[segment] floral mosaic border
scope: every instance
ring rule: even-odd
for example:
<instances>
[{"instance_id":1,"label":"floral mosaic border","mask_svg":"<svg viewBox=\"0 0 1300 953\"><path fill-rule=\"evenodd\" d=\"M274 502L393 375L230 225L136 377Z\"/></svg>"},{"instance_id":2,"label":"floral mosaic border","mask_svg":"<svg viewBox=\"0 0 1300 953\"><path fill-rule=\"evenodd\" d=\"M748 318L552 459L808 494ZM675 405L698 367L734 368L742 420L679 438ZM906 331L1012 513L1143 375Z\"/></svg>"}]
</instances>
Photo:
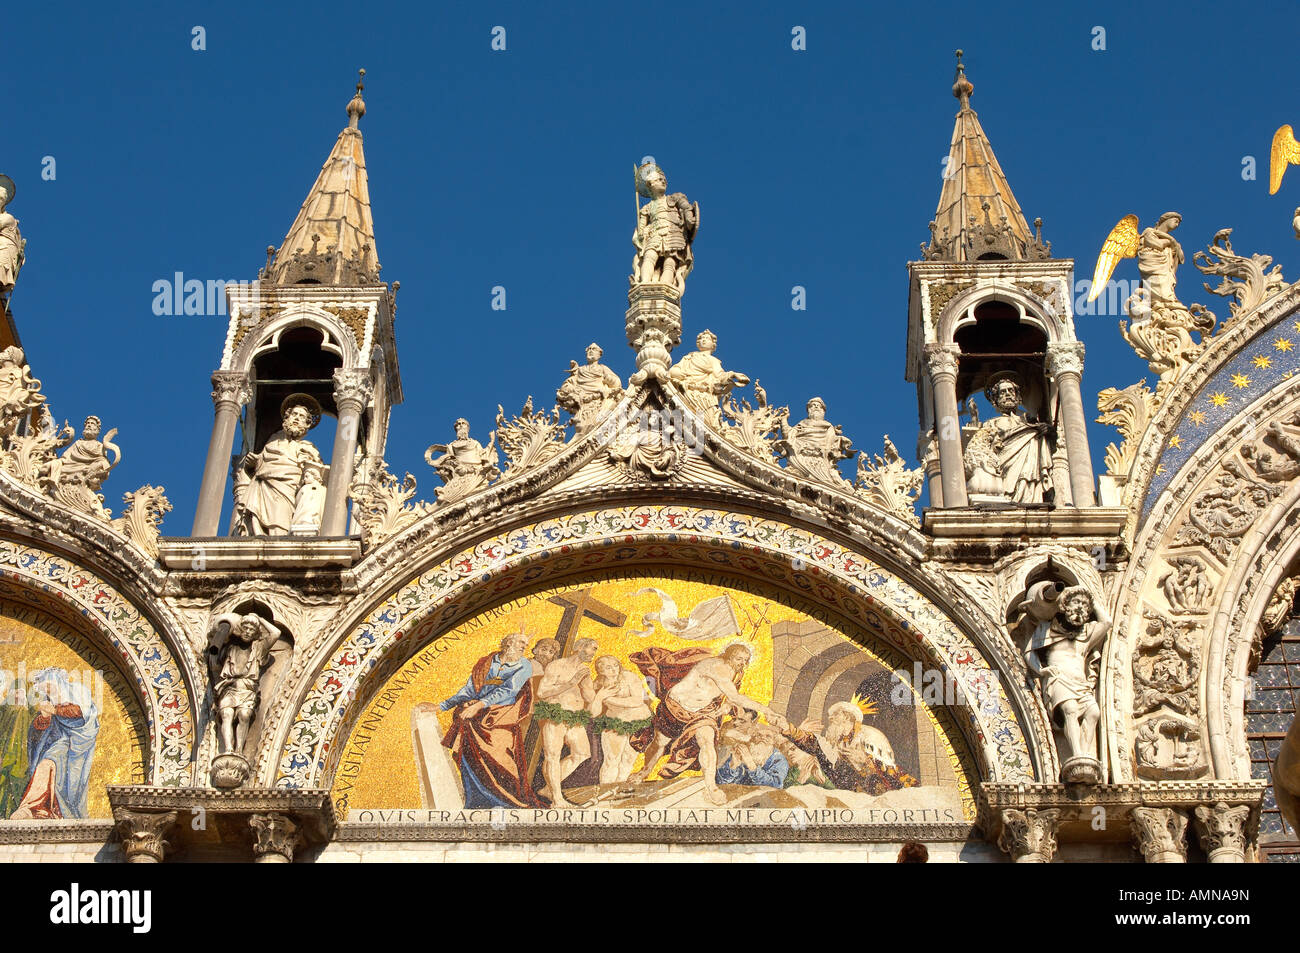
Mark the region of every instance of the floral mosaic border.
<instances>
[{"instance_id":1,"label":"floral mosaic border","mask_svg":"<svg viewBox=\"0 0 1300 953\"><path fill-rule=\"evenodd\" d=\"M716 563L770 578L757 561L745 565L746 554L778 556L791 566L790 582L876 630L864 617L866 609L878 610L896 624L911 653L926 653L956 680L966 699L972 746L987 780L1034 781L1033 759L1001 680L985 662L979 649L948 617L910 585L862 555L807 530L764 517L704 507L666 504L628 506L562 516L497 534L440 562L393 592L342 639L307 690L285 736L274 784L283 788L327 787L331 748L353 706L363 697L360 687L391 652L423 634L422 620L442 607L461 601L474 589L502 595L549 573L543 562L575 555L578 570L610 568L644 555L644 544L663 543L663 558L670 560L674 547L694 544L709 547L719 558Z\"/></svg>"}]
</instances>

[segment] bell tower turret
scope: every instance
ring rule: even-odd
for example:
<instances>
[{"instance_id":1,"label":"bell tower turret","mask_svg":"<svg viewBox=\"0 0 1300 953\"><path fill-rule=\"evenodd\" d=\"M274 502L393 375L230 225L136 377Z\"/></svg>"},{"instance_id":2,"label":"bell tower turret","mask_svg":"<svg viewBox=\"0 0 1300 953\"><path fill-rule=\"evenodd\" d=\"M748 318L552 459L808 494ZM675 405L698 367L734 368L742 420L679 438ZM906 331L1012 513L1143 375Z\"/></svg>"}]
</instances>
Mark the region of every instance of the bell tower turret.
<instances>
[{"instance_id":1,"label":"bell tower turret","mask_svg":"<svg viewBox=\"0 0 1300 953\"><path fill-rule=\"evenodd\" d=\"M1075 336L1071 303L1072 260L1053 258L1036 219L1031 231L970 102L973 89L959 52L953 94L960 104L929 244L922 246L923 260L909 263L910 284L906 378L917 384L920 411L921 449L932 507L1094 505L1095 493L1080 387L1084 349ZM992 407L992 416L981 423L972 395L983 391Z\"/></svg>"},{"instance_id":2,"label":"bell tower turret","mask_svg":"<svg viewBox=\"0 0 1300 953\"><path fill-rule=\"evenodd\" d=\"M268 248L266 265L255 283L226 287L229 322L220 368L213 374L214 423L193 530L195 538L218 535L236 428L242 430L242 446L235 463L235 509L229 524L231 535L346 535L349 490L366 482L384 451L390 408L402 400L394 331L396 281L391 288L381 280L359 121L366 111L361 80L346 110L348 119L279 249ZM303 427L312 428L323 414L337 418L333 447L316 449Z\"/></svg>"}]
</instances>

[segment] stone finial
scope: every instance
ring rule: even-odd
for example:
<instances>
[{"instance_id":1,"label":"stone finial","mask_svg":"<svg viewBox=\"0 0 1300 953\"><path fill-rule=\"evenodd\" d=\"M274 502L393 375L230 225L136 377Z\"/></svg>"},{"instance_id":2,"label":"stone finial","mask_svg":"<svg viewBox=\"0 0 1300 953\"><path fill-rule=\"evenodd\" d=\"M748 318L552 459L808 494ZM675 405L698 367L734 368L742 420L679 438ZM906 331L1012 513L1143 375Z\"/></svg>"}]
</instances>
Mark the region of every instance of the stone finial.
<instances>
[{"instance_id":1,"label":"stone finial","mask_svg":"<svg viewBox=\"0 0 1300 953\"><path fill-rule=\"evenodd\" d=\"M354 96L347 105L346 110L349 120L349 129L358 129L359 120L365 115L366 107L362 94L364 87L363 82L366 70L362 67L359 71L359 76Z\"/></svg>"},{"instance_id":2,"label":"stone finial","mask_svg":"<svg viewBox=\"0 0 1300 953\"><path fill-rule=\"evenodd\" d=\"M953 92L954 97L958 99L962 110L970 108L969 100L973 90L973 85L967 77L962 59L964 51L958 48L955 52L957 60Z\"/></svg>"}]
</instances>

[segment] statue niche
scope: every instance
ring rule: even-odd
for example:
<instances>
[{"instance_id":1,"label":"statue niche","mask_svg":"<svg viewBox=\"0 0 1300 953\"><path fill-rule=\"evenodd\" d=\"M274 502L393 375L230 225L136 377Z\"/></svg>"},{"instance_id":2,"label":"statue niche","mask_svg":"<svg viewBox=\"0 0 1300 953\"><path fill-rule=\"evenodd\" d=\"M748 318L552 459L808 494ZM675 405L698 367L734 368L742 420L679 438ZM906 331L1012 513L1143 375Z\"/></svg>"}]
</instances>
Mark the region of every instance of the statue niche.
<instances>
[{"instance_id":1,"label":"statue niche","mask_svg":"<svg viewBox=\"0 0 1300 953\"><path fill-rule=\"evenodd\" d=\"M215 616L208 632L207 660L213 697L213 718L216 725L218 755L212 760L211 779L214 786L227 789L241 786L250 777L251 769L244 753L249 739L260 729L260 703L263 697L263 683L273 685L285 667L277 661L292 655L293 640L281 627L260 613L271 614L256 604L243 606L243 611L222 613Z\"/></svg>"}]
</instances>

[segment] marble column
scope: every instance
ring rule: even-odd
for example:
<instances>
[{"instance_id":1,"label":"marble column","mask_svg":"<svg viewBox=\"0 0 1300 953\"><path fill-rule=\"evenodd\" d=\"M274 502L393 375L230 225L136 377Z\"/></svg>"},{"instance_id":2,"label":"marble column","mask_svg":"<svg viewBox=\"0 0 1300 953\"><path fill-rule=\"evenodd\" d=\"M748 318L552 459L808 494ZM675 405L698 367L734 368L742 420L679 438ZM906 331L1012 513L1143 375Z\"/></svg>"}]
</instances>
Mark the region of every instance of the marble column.
<instances>
[{"instance_id":1,"label":"marble column","mask_svg":"<svg viewBox=\"0 0 1300 953\"><path fill-rule=\"evenodd\" d=\"M242 406L252 398L248 374L235 371L217 371L212 376L214 411L214 422L203 475L192 533L196 537L208 537L217 535L229 471L234 436Z\"/></svg>"},{"instance_id":2,"label":"marble column","mask_svg":"<svg viewBox=\"0 0 1300 953\"><path fill-rule=\"evenodd\" d=\"M1056 383L1060 401L1061 421L1064 431L1071 492L1076 507L1095 507L1096 493L1087 434L1087 425L1081 394L1081 379L1085 346L1080 342L1061 342L1047 345L1046 372Z\"/></svg>"},{"instance_id":3,"label":"marble column","mask_svg":"<svg viewBox=\"0 0 1300 953\"><path fill-rule=\"evenodd\" d=\"M159 812L140 812L120 808L114 811L117 831L128 863L161 863L170 844L165 838L177 822L177 811Z\"/></svg>"},{"instance_id":4,"label":"marble column","mask_svg":"<svg viewBox=\"0 0 1300 953\"><path fill-rule=\"evenodd\" d=\"M954 344L926 344L925 351L934 398L935 425L938 438L943 506L948 507L962 507L968 504L959 412L956 391L957 364L960 348Z\"/></svg>"},{"instance_id":5,"label":"marble column","mask_svg":"<svg viewBox=\"0 0 1300 953\"><path fill-rule=\"evenodd\" d=\"M1172 808L1135 807L1131 812L1130 825L1135 845L1143 855L1147 863L1186 863L1187 846L1185 836L1188 819L1183 811Z\"/></svg>"},{"instance_id":6,"label":"marble column","mask_svg":"<svg viewBox=\"0 0 1300 953\"><path fill-rule=\"evenodd\" d=\"M249 824L254 833L254 863L292 863L294 852L300 841L300 829L298 823L291 817L285 814L272 813L268 814L254 814L249 817Z\"/></svg>"},{"instance_id":7,"label":"marble column","mask_svg":"<svg viewBox=\"0 0 1300 953\"><path fill-rule=\"evenodd\" d=\"M998 839L998 846L1011 856L1014 863L1050 863L1057 849L1057 833L1060 817L1060 810L1004 809L1002 813L1002 831Z\"/></svg>"},{"instance_id":8,"label":"marble column","mask_svg":"<svg viewBox=\"0 0 1300 953\"><path fill-rule=\"evenodd\" d=\"M1252 812L1249 805L1230 806L1222 801L1211 806L1205 805L1197 806L1195 810L1196 829L1202 846L1207 854L1209 863L1245 863L1249 833L1248 828Z\"/></svg>"},{"instance_id":9,"label":"marble column","mask_svg":"<svg viewBox=\"0 0 1300 953\"><path fill-rule=\"evenodd\" d=\"M337 425L326 492L326 497L320 535L327 537L344 536L347 532L347 507L360 428L361 415L371 395L372 383L368 369L337 369L334 373L334 392L337 416Z\"/></svg>"}]
</instances>

